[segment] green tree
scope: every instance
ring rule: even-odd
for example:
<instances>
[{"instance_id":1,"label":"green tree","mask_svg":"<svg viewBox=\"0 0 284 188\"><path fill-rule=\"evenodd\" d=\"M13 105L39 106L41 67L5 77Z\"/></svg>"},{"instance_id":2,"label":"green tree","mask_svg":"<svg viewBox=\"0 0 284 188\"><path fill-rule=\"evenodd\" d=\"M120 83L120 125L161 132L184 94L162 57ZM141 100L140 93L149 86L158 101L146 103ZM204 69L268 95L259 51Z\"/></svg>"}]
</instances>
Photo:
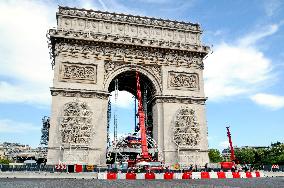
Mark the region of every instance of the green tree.
<instances>
[{"instance_id":1,"label":"green tree","mask_svg":"<svg viewBox=\"0 0 284 188\"><path fill-rule=\"evenodd\" d=\"M284 164L284 144L279 142L275 142L277 143L272 143L270 148L269 149L269 150L265 159L265 164Z\"/></svg>"},{"instance_id":2,"label":"green tree","mask_svg":"<svg viewBox=\"0 0 284 188\"><path fill-rule=\"evenodd\" d=\"M215 163L220 162L224 160L220 153L220 151L216 149L209 149L209 153L208 153L210 161L211 162Z\"/></svg>"},{"instance_id":3,"label":"green tree","mask_svg":"<svg viewBox=\"0 0 284 188\"><path fill-rule=\"evenodd\" d=\"M260 165L265 164L265 159L267 155L268 151L269 150L261 148L259 149L254 150L255 154L255 164L256 164Z\"/></svg>"},{"instance_id":4,"label":"green tree","mask_svg":"<svg viewBox=\"0 0 284 188\"><path fill-rule=\"evenodd\" d=\"M235 151L235 155L239 163L244 164L244 163L249 164L254 164L255 162L255 153L254 149L250 148L242 148L244 149L239 149Z\"/></svg>"},{"instance_id":5,"label":"green tree","mask_svg":"<svg viewBox=\"0 0 284 188\"><path fill-rule=\"evenodd\" d=\"M8 164L12 162L13 161L11 161L7 159L0 159L0 164Z\"/></svg>"}]
</instances>

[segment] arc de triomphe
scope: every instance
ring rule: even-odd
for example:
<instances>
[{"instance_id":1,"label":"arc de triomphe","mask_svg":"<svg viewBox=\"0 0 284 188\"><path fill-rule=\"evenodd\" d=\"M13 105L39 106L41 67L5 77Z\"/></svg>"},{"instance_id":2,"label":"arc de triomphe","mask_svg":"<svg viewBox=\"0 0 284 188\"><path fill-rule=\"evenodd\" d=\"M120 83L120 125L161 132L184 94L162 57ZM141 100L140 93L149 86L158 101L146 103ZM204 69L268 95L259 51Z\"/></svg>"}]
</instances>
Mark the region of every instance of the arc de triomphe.
<instances>
[{"instance_id":1,"label":"arc de triomphe","mask_svg":"<svg viewBox=\"0 0 284 188\"><path fill-rule=\"evenodd\" d=\"M51 87L52 107L49 136L48 164L57 164L61 162L68 164L88 164L105 165L106 159L107 135L107 111L110 92L114 90L114 79L119 79L119 90L127 90L135 95L135 70L141 74L141 89L148 90L147 97L148 111L152 112L152 136L156 141L160 152L159 159L169 165L179 162L183 164L203 164L208 162L208 151L207 128L205 113L205 102L203 76L203 58L209 53L209 47L202 45L200 38L202 32L200 26L196 24L136 16L65 7L59 7L57 14L57 28L49 30L48 35L54 72L53 87Z\"/></svg>"}]
</instances>

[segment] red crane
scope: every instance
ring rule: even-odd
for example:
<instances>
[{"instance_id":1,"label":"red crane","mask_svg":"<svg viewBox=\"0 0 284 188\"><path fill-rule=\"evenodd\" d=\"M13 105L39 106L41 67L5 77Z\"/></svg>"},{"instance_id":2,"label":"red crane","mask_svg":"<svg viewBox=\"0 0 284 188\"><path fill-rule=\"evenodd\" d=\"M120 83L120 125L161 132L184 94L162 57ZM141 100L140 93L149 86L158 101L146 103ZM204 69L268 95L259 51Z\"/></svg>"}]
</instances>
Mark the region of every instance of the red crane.
<instances>
[{"instance_id":1,"label":"red crane","mask_svg":"<svg viewBox=\"0 0 284 188\"><path fill-rule=\"evenodd\" d=\"M150 161L151 159L151 157L148 152L147 140L146 136L145 119L145 114L143 110L142 99L140 84L140 79L139 74L140 73L136 72L137 90L138 109L139 122L141 137L141 144L142 150L141 159L139 160L144 161Z\"/></svg>"},{"instance_id":2,"label":"red crane","mask_svg":"<svg viewBox=\"0 0 284 188\"><path fill-rule=\"evenodd\" d=\"M232 162L235 161L236 158L235 157L234 150L232 142L231 135L229 128L230 127L226 127L227 131L227 135L229 140L230 150L231 153L230 158Z\"/></svg>"},{"instance_id":3,"label":"red crane","mask_svg":"<svg viewBox=\"0 0 284 188\"><path fill-rule=\"evenodd\" d=\"M230 169L235 168L235 164L236 160L234 152L233 144L232 143L231 134L229 128L230 127L226 127L227 131L227 135L229 140L230 150L231 155L230 156L230 161L226 161L220 162L222 169Z\"/></svg>"}]
</instances>

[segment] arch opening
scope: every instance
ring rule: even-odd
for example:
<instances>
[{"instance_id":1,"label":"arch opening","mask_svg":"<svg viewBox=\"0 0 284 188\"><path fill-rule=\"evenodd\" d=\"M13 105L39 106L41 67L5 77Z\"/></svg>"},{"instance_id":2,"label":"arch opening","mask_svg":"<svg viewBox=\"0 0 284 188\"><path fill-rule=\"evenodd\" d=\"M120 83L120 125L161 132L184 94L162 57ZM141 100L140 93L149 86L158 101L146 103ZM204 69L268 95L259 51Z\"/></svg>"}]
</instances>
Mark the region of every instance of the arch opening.
<instances>
[{"instance_id":1,"label":"arch opening","mask_svg":"<svg viewBox=\"0 0 284 188\"><path fill-rule=\"evenodd\" d=\"M139 133L138 135L139 127L138 120L135 116L135 112L134 108L137 109L137 89L136 72L135 70L131 71L128 70L120 73L114 77L111 81L109 85L108 90L111 94L113 100L115 94L115 90L128 92L134 96L136 102L132 102L133 107L131 111L128 115L132 118L135 118L135 127L133 124L121 125L131 127L131 132L127 135L122 136L115 141L114 138L107 150L107 160L109 164L119 161L121 162L125 161L134 160L141 152L141 148L139 145ZM147 138L148 146L150 155L154 158L158 158L158 154L157 145L153 138L153 120L152 109L153 105L150 101L155 96L156 90L152 81L144 74L138 71L140 78L140 84L142 96L143 109L145 114L145 123ZM115 126L113 116L112 114L109 126ZM119 117L118 115L118 119L125 118L130 118L128 117ZM129 101L134 99L128 94L128 97L133 99L127 100ZM118 106L111 105L112 107L117 108ZM117 127L121 127L120 123L118 123ZM111 109L112 113L115 110ZM129 121L130 124L134 121ZM123 152L121 150L123 147ZM112 131L115 129L111 129ZM119 130L120 128L116 129ZM111 101L114 102L114 100ZM110 132L107 133L110 134Z\"/></svg>"}]
</instances>

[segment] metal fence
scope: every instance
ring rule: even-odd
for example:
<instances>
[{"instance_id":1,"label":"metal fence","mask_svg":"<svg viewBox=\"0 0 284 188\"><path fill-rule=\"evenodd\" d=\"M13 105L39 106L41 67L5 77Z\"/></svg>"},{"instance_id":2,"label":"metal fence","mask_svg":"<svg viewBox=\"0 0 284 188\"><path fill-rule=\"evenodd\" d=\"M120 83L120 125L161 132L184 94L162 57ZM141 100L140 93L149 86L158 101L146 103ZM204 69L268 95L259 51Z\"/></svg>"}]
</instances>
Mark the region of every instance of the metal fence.
<instances>
[{"instance_id":1,"label":"metal fence","mask_svg":"<svg viewBox=\"0 0 284 188\"><path fill-rule=\"evenodd\" d=\"M271 171L275 172L279 171L280 173L280 171L284 172L284 165L276 165L280 168L273 168L273 165L263 165L263 170L266 171Z\"/></svg>"},{"instance_id":2,"label":"metal fence","mask_svg":"<svg viewBox=\"0 0 284 188\"><path fill-rule=\"evenodd\" d=\"M16 171L32 171L37 172L35 171L52 172L67 172L71 173L76 172L76 168L75 165L66 165L66 169L56 169L55 165L31 164L16 165L0 164L0 171L4 172L9 171L11 172ZM99 167L95 166L91 169L88 169L87 165L82 165L82 169L81 172L105 172L109 171L114 172L120 172L125 173L129 170L126 169L110 168ZM271 165L264 165L259 169L266 171L271 171L276 172L280 171L284 172L284 165L278 165L278 168L273 168L273 166ZM163 173L167 171L173 172L177 173L185 171L183 170L174 170L165 169L161 170L151 170L155 173ZM193 171L212 171L210 170L216 171L220 171L220 169L206 169L202 168L204 169L197 169ZM143 172L146 170L142 169L136 169L135 172Z\"/></svg>"},{"instance_id":3,"label":"metal fence","mask_svg":"<svg viewBox=\"0 0 284 188\"><path fill-rule=\"evenodd\" d=\"M12 171L10 172L17 171L37 171L54 172L55 170L55 166L53 165L9 165L4 164L0 165L0 171Z\"/></svg>"}]
</instances>

